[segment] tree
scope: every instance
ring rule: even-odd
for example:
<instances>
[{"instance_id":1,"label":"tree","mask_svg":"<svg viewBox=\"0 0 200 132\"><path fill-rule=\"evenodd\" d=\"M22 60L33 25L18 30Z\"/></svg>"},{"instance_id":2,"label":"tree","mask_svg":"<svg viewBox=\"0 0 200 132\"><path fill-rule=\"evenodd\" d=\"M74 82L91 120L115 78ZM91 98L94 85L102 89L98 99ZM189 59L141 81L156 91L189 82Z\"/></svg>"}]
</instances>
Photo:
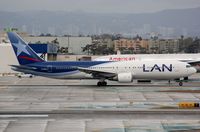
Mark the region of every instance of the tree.
<instances>
[{"instance_id":1,"label":"tree","mask_svg":"<svg viewBox=\"0 0 200 132\"><path fill-rule=\"evenodd\" d=\"M56 39L52 40L51 42L55 44L59 44L57 37Z\"/></svg>"},{"instance_id":2,"label":"tree","mask_svg":"<svg viewBox=\"0 0 200 132\"><path fill-rule=\"evenodd\" d=\"M128 49L131 55L132 54L133 54L135 49L133 48L135 47L129 47Z\"/></svg>"},{"instance_id":3,"label":"tree","mask_svg":"<svg viewBox=\"0 0 200 132\"><path fill-rule=\"evenodd\" d=\"M151 52L155 54L156 53L158 53L159 48L157 47L151 47L150 50L151 48Z\"/></svg>"},{"instance_id":4,"label":"tree","mask_svg":"<svg viewBox=\"0 0 200 132\"><path fill-rule=\"evenodd\" d=\"M39 36L43 37L44 35L45 37L44 33L41 33Z\"/></svg>"},{"instance_id":5,"label":"tree","mask_svg":"<svg viewBox=\"0 0 200 132\"><path fill-rule=\"evenodd\" d=\"M84 47L82 47L82 51L85 52L87 52L88 55L91 54L91 50L93 49L91 44L88 44Z\"/></svg>"},{"instance_id":6,"label":"tree","mask_svg":"<svg viewBox=\"0 0 200 132\"><path fill-rule=\"evenodd\" d=\"M84 47L82 47L82 51L87 53L88 55L92 54L93 55L103 55L114 54L114 50L111 48L107 47L107 45L95 44L89 44Z\"/></svg>"},{"instance_id":7,"label":"tree","mask_svg":"<svg viewBox=\"0 0 200 132\"><path fill-rule=\"evenodd\" d=\"M183 41L182 50L182 52L189 53L193 53L192 49L193 51L192 47L193 49L193 38L189 37L187 39L186 37Z\"/></svg>"},{"instance_id":8,"label":"tree","mask_svg":"<svg viewBox=\"0 0 200 132\"><path fill-rule=\"evenodd\" d=\"M181 37L179 40L179 50L180 52L184 51L185 48L184 43L184 36L182 34Z\"/></svg>"},{"instance_id":9,"label":"tree","mask_svg":"<svg viewBox=\"0 0 200 132\"><path fill-rule=\"evenodd\" d=\"M189 44L185 50L186 53L196 53L200 52L200 40L197 36L192 42L190 45Z\"/></svg>"}]
</instances>

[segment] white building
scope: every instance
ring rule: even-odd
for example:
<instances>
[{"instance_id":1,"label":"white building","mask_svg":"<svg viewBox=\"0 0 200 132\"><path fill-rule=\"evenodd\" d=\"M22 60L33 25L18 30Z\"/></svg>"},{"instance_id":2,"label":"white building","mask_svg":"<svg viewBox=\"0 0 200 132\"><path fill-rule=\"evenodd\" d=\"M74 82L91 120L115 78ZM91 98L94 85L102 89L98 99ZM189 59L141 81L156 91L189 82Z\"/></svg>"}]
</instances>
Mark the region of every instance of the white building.
<instances>
[{"instance_id":1,"label":"white building","mask_svg":"<svg viewBox=\"0 0 200 132\"><path fill-rule=\"evenodd\" d=\"M7 43L6 44L4 43L0 43L0 75L5 74L9 74L18 73L14 71L13 71L9 65L17 65L19 64L15 55L14 50L13 50L11 45Z\"/></svg>"}]
</instances>

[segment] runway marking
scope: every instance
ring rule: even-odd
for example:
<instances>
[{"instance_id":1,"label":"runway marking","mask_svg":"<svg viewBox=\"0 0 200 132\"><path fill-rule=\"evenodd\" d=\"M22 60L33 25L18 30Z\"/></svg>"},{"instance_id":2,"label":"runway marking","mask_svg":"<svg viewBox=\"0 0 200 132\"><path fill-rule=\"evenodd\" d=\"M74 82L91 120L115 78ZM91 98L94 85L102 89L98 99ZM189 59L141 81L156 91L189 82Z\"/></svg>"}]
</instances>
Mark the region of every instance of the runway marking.
<instances>
[{"instance_id":1,"label":"runway marking","mask_svg":"<svg viewBox=\"0 0 200 132\"><path fill-rule=\"evenodd\" d=\"M44 118L49 116L48 115L0 115L0 118L42 118L40 117Z\"/></svg>"},{"instance_id":2,"label":"runway marking","mask_svg":"<svg viewBox=\"0 0 200 132\"><path fill-rule=\"evenodd\" d=\"M0 86L0 89L4 89L8 87L3 86Z\"/></svg>"},{"instance_id":3,"label":"runway marking","mask_svg":"<svg viewBox=\"0 0 200 132\"><path fill-rule=\"evenodd\" d=\"M19 79L15 81L14 84L14 85L18 84L19 81L20 83L21 79Z\"/></svg>"},{"instance_id":4,"label":"runway marking","mask_svg":"<svg viewBox=\"0 0 200 132\"><path fill-rule=\"evenodd\" d=\"M174 93L172 92L179 93L200 93L200 90L167 90L165 91L158 91L161 92L167 92Z\"/></svg>"}]
</instances>

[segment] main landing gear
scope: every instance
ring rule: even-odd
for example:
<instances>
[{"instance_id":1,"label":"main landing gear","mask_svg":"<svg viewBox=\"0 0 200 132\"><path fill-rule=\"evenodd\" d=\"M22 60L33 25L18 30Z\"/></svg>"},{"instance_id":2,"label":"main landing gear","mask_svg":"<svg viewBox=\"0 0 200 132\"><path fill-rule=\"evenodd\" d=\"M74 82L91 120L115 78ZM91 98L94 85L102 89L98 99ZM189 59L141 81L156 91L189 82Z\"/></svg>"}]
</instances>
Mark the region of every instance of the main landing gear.
<instances>
[{"instance_id":1,"label":"main landing gear","mask_svg":"<svg viewBox=\"0 0 200 132\"><path fill-rule=\"evenodd\" d=\"M188 77L184 77L183 79L180 79L179 86L183 86L183 82L188 82L189 77L188 79Z\"/></svg>"},{"instance_id":2,"label":"main landing gear","mask_svg":"<svg viewBox=\"0 0 200 132\"><path fill-rule=\"evenodd\" d=\"M183 82L181 80L179 83L179 86L183 86Z\"/></svg>"},{"instance_id":3,"label":"main landing gear","mask_svg":"<svg viewBox=\"0 0 200 132\"><path fill-rule=\"evenodd\" d=\"M179 81L179 86L183 86L183 81ZM168 80L168 84L170 85L171 84L171 80Z\"/></svg>"},{"instance_id":4,"label":"main landing gear","mask_svg":"<svg viewBox=\"0 0 200 132\"><path fill-rule=\"evenodd\" d=\"M107 82L105 81L99 81L97 84L97 86L106 86L107 84Z\"/></svg>"},{"instance_id":5,"label":"main landing gear","mask_svg":"<svg viewBox=\"0 0 200 132\"><path fill-rule=\"evenodd\" d=\"M179 78L174 80L179 83L179 86L183 86L183 82L185 82L184 78ZM187 79L188 79L188 78L187 77ZM187 81L187 80L186 79L186 81Z\"/></svg>"}]
</instances>

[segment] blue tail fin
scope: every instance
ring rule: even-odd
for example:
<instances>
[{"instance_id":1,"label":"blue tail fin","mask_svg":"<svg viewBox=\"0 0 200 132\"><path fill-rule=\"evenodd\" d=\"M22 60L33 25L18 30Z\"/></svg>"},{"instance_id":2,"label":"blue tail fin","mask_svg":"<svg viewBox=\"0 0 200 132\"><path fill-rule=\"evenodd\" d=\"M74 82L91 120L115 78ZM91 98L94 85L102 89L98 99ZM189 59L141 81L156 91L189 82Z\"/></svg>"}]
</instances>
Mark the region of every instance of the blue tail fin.
<instances>
[{"instance_id":1,"label":"blue tail fin","mask_svg":"<svg viewBox=\"0 0 200 132\"><path fill-rule=\"evenodd\" d=\"M30 46L28 46L28 45L17 33L13 32L8 32L8 37L14 50L16 56L20 65L25 65L38 62L43 62L44 60L38 56Z\"/></svg>"}]
</instances>

